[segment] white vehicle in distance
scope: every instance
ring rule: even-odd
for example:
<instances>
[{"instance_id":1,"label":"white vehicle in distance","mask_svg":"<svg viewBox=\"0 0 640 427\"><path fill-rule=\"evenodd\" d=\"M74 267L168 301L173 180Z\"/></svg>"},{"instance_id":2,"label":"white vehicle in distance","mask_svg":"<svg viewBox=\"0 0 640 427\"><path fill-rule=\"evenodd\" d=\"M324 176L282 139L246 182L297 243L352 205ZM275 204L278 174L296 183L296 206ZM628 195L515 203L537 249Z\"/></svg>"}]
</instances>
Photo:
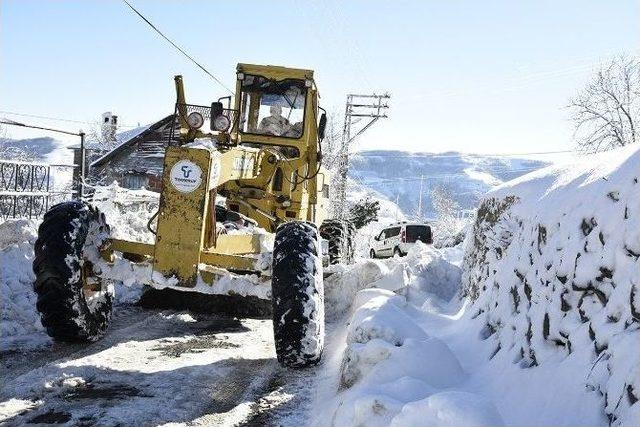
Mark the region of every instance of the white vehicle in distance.
<instances>
[{"instance_id":1,"label":"white vehicle in distance","mask_svg":"<svg viewBox=\"0 0 640 427\"><path fill-rule=\"evenodd\" d=\"M433 242L431 226L425 223L401 222L384 228L379 234L373 238L369 254L371 258L381 258L406 255L410 248L418 241L428 244L432 244Z\"/></svg>"}]
</instances>

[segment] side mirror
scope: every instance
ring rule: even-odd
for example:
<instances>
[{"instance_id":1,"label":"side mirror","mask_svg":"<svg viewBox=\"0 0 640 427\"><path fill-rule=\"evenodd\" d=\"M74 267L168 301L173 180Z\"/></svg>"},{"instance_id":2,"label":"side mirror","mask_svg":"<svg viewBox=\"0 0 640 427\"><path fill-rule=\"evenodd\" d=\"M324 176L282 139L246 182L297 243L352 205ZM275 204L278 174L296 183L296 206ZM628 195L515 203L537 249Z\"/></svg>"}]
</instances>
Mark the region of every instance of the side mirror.
<instances>
[{"instance_id":1,"label":"side mirror","mask_svg":"<svg viewBox=\"0 0 640 427\"><path fill-rule=\"evenodd\" d=\"M212 102L211 107L211 117L212 119L222 114L223 112L223 106L222 102Z\"/></svg>"},{"instance_id":2,"label":"side mirror","mask_svg":"<svg viewBox=\"0 0 640 427\"><path fill-rule=\"evenodd\" d=\"M227 116L223 115L224 109L222 102L218 101L219 102L212 102L211 107L211 117L210 124L211 130L222 132L226 132L230 126L230 121Z\"/></svg>"},{"instance_id":3,"label":"side mirror","mask_svg":"<svg viewBox=\"0 0 640 427\"><path fill-rule=\"evenodd\" d=\"M327 121L326 115L327 114L323 113L322 114L319 121L318 128L318 136L320 140L324 140L325 132Z\"/></svg>"}]
</instances>

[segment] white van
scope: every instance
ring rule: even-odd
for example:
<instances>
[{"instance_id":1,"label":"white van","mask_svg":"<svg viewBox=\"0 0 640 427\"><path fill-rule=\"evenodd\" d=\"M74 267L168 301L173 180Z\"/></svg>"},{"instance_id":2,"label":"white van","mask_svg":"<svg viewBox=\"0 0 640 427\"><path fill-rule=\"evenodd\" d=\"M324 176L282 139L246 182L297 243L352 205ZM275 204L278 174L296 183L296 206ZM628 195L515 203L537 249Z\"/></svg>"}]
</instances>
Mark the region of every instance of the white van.
<instances>
[{"instance_id":1,"label":"white van","mask_svg":"<svg viewBox=\"0 0 640 427\"><path fill-rule=\"evenodd\" d=\"M382 230L380 234L374 237L371 243L369 254L371 258L378 258L391 257L396 255L401 256L406 255L409 250L418 240L426 244L433 244L432 233L430 225L423 223L402 222L388 226Z\"/></svg>"}]
</instances>

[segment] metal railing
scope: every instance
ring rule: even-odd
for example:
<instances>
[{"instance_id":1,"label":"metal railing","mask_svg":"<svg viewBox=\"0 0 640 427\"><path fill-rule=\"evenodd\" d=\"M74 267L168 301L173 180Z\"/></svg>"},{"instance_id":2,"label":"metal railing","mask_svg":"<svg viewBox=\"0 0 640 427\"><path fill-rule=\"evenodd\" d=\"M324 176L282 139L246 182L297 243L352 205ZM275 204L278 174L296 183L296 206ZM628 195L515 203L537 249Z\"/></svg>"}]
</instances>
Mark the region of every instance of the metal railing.
<instances>
[{"instance_id":1,"label":"metal railing","mask_svg":"<svg viewBox=\"0 0 640 427\"><path fill-rule=\"evenodd\" d=\"M75 168L75 165L52 165L44 163L0 160L0 220L5 220L9 218L41 218L51 205L62 201L71 199L74 193L70 190L53 188L51 170L58 168Z\"/></svg>"}]
</instances>

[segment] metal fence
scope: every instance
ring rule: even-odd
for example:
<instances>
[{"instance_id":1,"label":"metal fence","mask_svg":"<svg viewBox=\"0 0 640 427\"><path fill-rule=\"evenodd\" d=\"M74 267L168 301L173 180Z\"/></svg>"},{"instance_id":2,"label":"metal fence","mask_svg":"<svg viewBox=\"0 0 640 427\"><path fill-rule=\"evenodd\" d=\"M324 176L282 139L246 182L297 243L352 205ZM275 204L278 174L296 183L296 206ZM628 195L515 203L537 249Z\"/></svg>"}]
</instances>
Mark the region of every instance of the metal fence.
<instances>
[{"instance_id":1,"label":"metal fence","mask_svg":"<svg viewBox=\"0 0 640 427\"><path fill-rule=\"evenodd\" d=\"M61 168L74 168L74 165L54 165L31 162L7 161L0 160L0 220L5 220L9 218L41 218L51 205L72 198L73 194L72 190L54 189L51 171Z\"/></svg>"}]
</instances>

